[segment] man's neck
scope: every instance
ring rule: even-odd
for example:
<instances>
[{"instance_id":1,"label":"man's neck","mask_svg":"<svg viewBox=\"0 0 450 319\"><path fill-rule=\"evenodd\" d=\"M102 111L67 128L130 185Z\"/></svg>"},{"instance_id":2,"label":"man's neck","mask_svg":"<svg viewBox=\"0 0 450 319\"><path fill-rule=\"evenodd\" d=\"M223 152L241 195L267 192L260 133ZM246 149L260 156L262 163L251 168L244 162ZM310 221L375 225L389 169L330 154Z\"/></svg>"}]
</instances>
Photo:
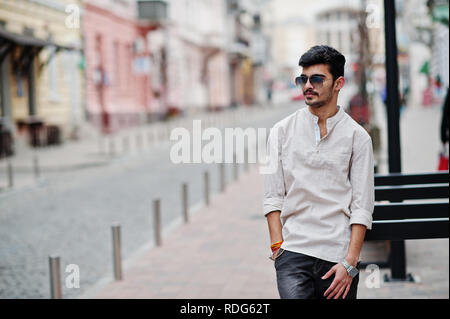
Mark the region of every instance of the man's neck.
<instances>
[{"instance_id":1,"label":"man's neck","mask_svg":"<svg viewBox=\"0 0 450 319\"><path fill-rule=\"evenodd\" d=\"M321 107L319 108L314 108L310 106L308 106L311 113L315 115L319 118L319 124L325 124L327 119L332 117L337 114L338 110L339 110L337 104L333 103L334 104L329 104Z\"/></svg>"}]
</instances>

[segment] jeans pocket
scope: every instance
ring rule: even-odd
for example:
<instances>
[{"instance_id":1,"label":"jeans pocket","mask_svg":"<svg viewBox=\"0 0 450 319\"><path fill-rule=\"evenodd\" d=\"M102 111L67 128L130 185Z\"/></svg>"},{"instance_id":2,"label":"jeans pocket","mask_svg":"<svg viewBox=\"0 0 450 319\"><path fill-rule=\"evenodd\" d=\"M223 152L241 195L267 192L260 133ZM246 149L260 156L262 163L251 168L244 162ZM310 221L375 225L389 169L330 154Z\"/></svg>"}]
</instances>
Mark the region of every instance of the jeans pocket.
<instances>
[{"instance_id":1,"label":"jeans pocket","mask_svg":"<svg viewBox=\"0 0 450 319\"><path fill-rule=\"evenodd\" d=\"M284 252L285 250L281 248L276 252L275 256L271 256L270 259L274 261L277 261Z\"/></svg>"}]
</instances>

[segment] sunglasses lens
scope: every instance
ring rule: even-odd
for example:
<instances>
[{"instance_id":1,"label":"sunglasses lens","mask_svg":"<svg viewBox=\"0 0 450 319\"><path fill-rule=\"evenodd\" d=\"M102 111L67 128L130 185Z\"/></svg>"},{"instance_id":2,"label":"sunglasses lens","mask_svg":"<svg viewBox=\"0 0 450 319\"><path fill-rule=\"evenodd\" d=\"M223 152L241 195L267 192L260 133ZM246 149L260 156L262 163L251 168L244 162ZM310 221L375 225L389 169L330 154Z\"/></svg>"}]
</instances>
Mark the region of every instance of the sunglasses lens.
<instances>
[{"instance_id":1,"label":"sunglasses lens","mask_svg":"<svg viewBox=\"0 0 450 319\"><path fill-rule=\"evenodd\" d=\"M295 84L298 86L304 87L308 81L308 78L312 86L319 88L322 87L324 81L322 77L313 75L309 78L306 76L301 76L296 78L295 80Z\"/></svg>"},{"instance_id":2,"label":"sunglasses lens","mask_svg":"<svg viewBox=\"0 0 450 319\"><path fill-rule=\"evenodd\" d=\"M295 82L297 86L304 86L307 82L308 78L305 76L300 76L295 79Z\"/></svg>"},{"instance_id":3,"label":"sunglasses lens","mask_svg":"<svg viewBox=\"0 0 450 319\"><path fill-rule=\"evenodd\" d=\"M310 81L313 86L318 87L316 86L321 86L323 83L323 78L319 76L311 76Z\"/></svg>"}]
</instances>

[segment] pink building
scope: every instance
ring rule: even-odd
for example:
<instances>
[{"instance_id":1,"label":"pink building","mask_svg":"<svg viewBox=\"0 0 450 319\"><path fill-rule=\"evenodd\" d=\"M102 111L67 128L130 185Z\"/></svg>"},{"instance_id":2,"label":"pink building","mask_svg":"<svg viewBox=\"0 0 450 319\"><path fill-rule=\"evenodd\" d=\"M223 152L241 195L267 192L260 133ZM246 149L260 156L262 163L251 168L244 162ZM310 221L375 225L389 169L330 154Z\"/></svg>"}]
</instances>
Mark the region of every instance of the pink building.
<instances>
[{"instance_id":1,"label":"pink building","mask_svg":"<svg viewBox=\"0 0 450 319\"><path fill-rule=\"evenodd\" d=\"M149 30L142 30L137 24L135 15L136 11L135 1L129 0L116 1L106 0L94 0L87 2L84 8L83 23L84 44L86 64L86 106L90 121L105 132L113 132L118 130L122 127L138 124L144 120L149 112L152 98L149 68L149 56L145 34Z\"/></svg>"},{"instance_id":2,"label":"pink building","mask_svg":"<svg viewBox=\"0 0 450 319\"><path fill-rule=\"evenodd\" d=\"M230 75L227 50L226 0L182 0L148 1L137 1L144 5L154 5L163 3L167 4L167 13L155 19L151 13L156 12L156 6L141 11L150 15L148 25L160 25L157 29L146 34L151 47L153 68L152 85L155 93L155 101L153 105L152 112L163 114L173 109L186 113L221 109L230 106ZM161 52L165 53L166 69L157 66L163 65ZM145 25L145 13L141 21ZM160 97L156 98L161 91ZM162 79L166 81L157 80Z\"/></svg>"}]
</instances>

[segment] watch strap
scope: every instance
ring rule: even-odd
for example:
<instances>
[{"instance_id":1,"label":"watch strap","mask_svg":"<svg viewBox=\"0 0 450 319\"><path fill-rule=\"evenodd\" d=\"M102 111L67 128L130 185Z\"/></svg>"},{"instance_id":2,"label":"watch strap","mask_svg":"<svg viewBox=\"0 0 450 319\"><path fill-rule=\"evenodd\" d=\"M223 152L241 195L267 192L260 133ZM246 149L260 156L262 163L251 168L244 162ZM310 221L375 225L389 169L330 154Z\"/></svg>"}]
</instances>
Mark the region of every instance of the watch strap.
<instances>
[{"instance_id":1,"label":"watch strap","mask_svg":"<svg viewBox=\"0 0 450 319\"><path fill-rule=\"evenodd\" d=\"M351 277L355 277L359 272L359 270L355 267L351 266L353 265L348 264L346 260L344 258L341 263L344 266L348 273Z\"/></svg>"}]
</instances>

